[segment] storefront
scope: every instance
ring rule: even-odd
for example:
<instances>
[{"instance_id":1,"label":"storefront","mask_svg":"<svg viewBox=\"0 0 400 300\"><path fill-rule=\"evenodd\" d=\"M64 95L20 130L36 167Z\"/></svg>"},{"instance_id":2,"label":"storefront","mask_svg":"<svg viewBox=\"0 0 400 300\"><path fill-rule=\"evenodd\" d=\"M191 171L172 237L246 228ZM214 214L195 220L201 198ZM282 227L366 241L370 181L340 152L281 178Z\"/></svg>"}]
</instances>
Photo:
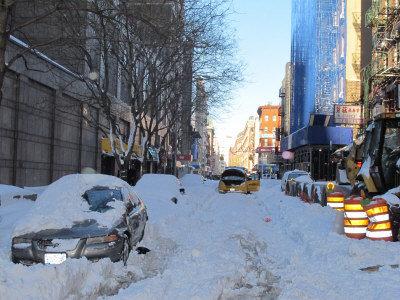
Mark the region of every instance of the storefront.
<instances>
[{"instance_id":1,"label":"storefront","mask_svg":"<svg viewBox=\"0 0 400 300\"><path fill-rule=\"evenodd\" d=\"M281 172L282 173L289 170L298 169L310 172L311 176L316 180L334 180L336 164L331 158L332 153L341 147L352 142L353 135L352 132L352 128L344 127L335 127L309 126L299 130L288 136L282 139L281 146L282 152L289 151L294 153L292 160L284 160Z\"/></svg>"},{"instance_id":2,"label":"storefront","mask_svg":"<svg viewBox=\"0 0 400 300\"><path fill-rule=\"evenodd\" d=\"M102 152L101 159L101 173L104 174L115 176L122 178L132 185L136 184L140 177L142 172L142 148L138 145L134 145L133 151L131 159L128 163L128 166L122 170L119 169L115 154L111 145L109 138L101 138L101 148ZM114 139L114 150L122 156L123 152L121 149L121 143L119 139ZM128 145L123 143L124 148L127 149Z\"/></svg>"}]
</instances>

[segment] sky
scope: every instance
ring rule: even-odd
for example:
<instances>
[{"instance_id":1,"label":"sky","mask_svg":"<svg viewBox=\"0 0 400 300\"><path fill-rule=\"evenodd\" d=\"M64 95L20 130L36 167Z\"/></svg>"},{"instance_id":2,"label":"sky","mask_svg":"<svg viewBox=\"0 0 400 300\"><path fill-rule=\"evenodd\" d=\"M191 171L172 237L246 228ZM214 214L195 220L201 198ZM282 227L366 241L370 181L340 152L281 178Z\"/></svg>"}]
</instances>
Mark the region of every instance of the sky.
<instances>
[{"instance_id":1,"label":"sky","mask_svg":"<svg viewBox=\"0 0 400 300\"><path fill-rule=\"evenodd\" d=\"M234 143L237 134L243 129L248 118L257 115L257 109L260 105L281 103L278 95L285 72L285 64L290 60L291 10L291 0L232 0L235 13L230 18L230 25L236 32L236 38L238 46L238 57L247 66L244 75L244 81L234 92L233 99L222 118L214 120L217 135L222 153L226 156L224 160L228 160L227 154L230 146Z\"/></svg>"}]
</instances>

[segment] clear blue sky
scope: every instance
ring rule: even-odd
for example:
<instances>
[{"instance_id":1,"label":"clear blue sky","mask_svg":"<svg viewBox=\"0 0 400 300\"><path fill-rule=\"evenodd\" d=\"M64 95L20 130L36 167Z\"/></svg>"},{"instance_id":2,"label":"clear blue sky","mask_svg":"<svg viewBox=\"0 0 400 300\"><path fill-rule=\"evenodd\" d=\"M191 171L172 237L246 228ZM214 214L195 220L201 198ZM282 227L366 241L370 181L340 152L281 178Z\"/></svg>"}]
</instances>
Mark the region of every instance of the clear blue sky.
<instances>
[{"instance_id":1,"label":"clear blue sky","mask_svg":"<svg viewBox=\"0 0 400 300\"><path fill-rule=\"evenodd\" d=\"M245 73L245 81L235 92L231 109L227 117L220 120L215 120L216 127L220 145L225 147L225 153L234 139L228 140L227 136L235 137L241 131L249 117L257 114L257 107L268 103L279 103L278 93L284 76L285 64L290 60L291 10L291 0L232 0L235 13L231 18L231 26L236 32L239 53L238 56L247 66Z\"/></svg>"}]
</instances>

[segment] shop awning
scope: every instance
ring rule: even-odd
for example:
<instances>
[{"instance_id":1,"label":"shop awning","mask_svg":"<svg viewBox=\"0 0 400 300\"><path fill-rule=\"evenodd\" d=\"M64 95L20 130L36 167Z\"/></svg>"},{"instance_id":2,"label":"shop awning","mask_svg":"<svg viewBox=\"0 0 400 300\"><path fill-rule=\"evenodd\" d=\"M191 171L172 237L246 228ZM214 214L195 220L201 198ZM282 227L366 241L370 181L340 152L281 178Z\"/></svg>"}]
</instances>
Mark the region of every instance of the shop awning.
<instances>
[{"instance_id":1,"label":"shop awning","mask_svg":"<svg viewBox=\"0 0 400 300\"><path fill-rule=\"evenodd\" d=\"M102 152L109 155L113 155L110 140L109 138L102 138L101 143L101 148ZM134 155L138 157L142 157L142 147L136 144L133 147L133 151ZM117 137L115 140L114 138L114 149L116 149L119 153L123 153L122 152L120 144L120 141ZM124 143L123 142L124 148L127 148L128 144Z\"/></svg>"}]
</instances>

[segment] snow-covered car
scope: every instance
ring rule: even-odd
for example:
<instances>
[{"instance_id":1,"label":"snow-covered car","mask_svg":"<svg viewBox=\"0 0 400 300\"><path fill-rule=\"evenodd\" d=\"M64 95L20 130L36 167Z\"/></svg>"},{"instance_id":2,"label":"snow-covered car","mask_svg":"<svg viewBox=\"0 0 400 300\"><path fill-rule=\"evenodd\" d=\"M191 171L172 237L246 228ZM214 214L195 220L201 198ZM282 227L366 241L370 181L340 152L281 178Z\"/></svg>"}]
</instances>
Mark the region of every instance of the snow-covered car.
<instances>
[{"instance_id":1,"label":"snow-covered car","mask_svg":"<svg viewBox=\"0 0 400 300\"><path fill-rule=\"evenodd\" d=\"M281 181L281 190L284 192L287 186L287 182L290 180L293 180L298 177L301 176L305 175L309 175L309 173L305 171L298 170L294 170L292 171L288 171L283 174Z\"/></svg>"},{"instance_id":2,"label":"snow-covered car","mask_svg":"<svg viewBox=\"0 0 400 300\"><path fill-rule=\"evenodd\" d=\"M13 234L11 249L12 262L28 264L38 263L55 264L64 262L68 258L80 258L85 257L90 260L97 260L103 258L109 258L113 262L121 260L126 263L131 249L142 240L147 220L147 214L145 205L129 184L122 180L113 176L94 174L76 174L64 176L50 185L38 198L32 210L21 220L16 225Z\"/></svg>"},{"instance_id":3,"label":"snow-covered car","mask_svg":"<svg viewBox=\"0 0 400 300\"><path fill-rule=\"evenodd\" d=\"M8 185L0 184L0 206L5 205L11 202L16 201L20 199L24 199L34 201L38 198L37 197L38 193L29 188L22 188L14 186Z\"/></svg>"}]
</instances>

